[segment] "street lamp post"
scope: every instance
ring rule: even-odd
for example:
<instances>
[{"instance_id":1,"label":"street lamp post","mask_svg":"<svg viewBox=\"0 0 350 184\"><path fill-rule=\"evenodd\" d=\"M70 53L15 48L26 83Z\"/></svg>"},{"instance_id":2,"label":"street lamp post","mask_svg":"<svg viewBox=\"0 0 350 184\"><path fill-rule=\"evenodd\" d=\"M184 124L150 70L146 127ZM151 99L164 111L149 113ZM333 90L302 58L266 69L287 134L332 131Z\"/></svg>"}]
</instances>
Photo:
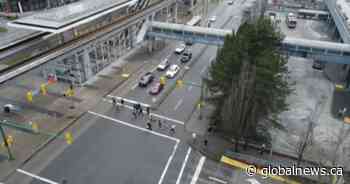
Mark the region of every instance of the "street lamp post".
<instances>
[{"instance_id":1,"label":"street lamp post","mask_svg":"<svg viewBox=\"0 0 350 184\"><path fill-rule=\"evenodd\" d=\"M4 146L6 147L8 154L9 161L10 160L14 160L14 158L12 154L10 149L9 144L6 137L5 132L1 124L3 122L0 122L0 131L2 138L4 142Z\"/></svg>"}]
</instances>

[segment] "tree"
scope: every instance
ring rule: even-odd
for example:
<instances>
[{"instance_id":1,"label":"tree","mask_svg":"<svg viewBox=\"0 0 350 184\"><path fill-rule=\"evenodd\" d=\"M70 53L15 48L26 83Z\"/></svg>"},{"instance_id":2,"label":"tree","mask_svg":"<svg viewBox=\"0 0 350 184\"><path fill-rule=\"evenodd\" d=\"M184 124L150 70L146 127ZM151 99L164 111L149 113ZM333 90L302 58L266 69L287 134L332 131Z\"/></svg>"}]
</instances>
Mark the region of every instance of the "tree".
<instances>
[{"instance_id":1,"label":"tree","mask_svg":"<svg viewBox=\"0 0 350 184\"><path fill-rule=\"evenodd\" d=\"M291 91L291 89L285 78L288 73L286 65L286 59L280 53L279 47L283 38L281 34L275 30L270 20L260 17L257 21L243 24L236 33L227 36L222 48L218 50L216 61L211 66L209 71L210 77L205 81L211 94L214 94L211 101L216 107L211 120L216 124L221 127L221 131L233 137L236 141L243 137L269 140L269 136L266 131L259 133L258 127L271 127L283 128L278 121L277 115L288 108L285 99Z\"/></svg>"}]
</instances>

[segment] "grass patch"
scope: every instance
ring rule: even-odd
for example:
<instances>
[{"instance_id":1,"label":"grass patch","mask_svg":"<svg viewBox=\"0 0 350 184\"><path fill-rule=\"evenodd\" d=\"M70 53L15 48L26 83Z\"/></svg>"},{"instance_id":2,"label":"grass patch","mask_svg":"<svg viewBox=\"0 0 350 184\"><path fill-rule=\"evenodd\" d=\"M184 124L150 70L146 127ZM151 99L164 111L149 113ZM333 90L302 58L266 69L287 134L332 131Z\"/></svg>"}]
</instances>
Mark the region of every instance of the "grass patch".
<instances>
[{"instance_id":1,"label":"grass patch","mask_svg":"<svg viewBox=\"0 0 350 184\"><path fill-rule=\"evenodd\" d=\"M17 19L17 16L8 16L7 19L12 21Z\"/></svg>"},{"instance_id":2,"label":"grass patch","mask_svg":"<svg viewBox=\"0 0 350 184\"><path fill-rule=\"evenodd\" d=\"M19 54L15 56L16 57L11 58L8 60L3 61L2 64L4 64L10 66L21 63L22 62L30 57L30 54Z\"/></svg>"},{"instance_id":3,"label":"grass patch","mask_svg":"<svg viewBox=\"0 0 350 184\"><path fill-rule=\"evenodd\" d=\"M4 27L0 27L0 33L7 32L8 30L8 29Z\"/></svg>"}]
</instances>

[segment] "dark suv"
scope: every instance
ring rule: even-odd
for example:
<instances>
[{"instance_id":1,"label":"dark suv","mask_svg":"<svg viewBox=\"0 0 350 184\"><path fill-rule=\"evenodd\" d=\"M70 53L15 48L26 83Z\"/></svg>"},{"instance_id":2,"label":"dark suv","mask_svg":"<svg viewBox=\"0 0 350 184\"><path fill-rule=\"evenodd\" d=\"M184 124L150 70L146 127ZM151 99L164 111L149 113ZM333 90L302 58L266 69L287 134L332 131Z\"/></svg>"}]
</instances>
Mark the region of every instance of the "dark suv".
<instances>
[{"instance_id":1,"label":"dark suv","mask_svg":"<svg viewBox=\"0 0 350 184\"><path fill-rule=\"evenodd\" d=\"M139 85L141 87L145 87L153 81L154 77L152 73L150 72L148 72L140 78Z\"/></svg>"},{"instance_id":2,"label":"dark suv","mask_svg":"<svg viewBox=\"0 0 350 184\"><path fill-rule=\"evenodd\" d=\"M180 60L182 63L185 63L191 60L192 56L192 53L188 51L185 51L182 56Z\"/></svg>"}]
</instances>

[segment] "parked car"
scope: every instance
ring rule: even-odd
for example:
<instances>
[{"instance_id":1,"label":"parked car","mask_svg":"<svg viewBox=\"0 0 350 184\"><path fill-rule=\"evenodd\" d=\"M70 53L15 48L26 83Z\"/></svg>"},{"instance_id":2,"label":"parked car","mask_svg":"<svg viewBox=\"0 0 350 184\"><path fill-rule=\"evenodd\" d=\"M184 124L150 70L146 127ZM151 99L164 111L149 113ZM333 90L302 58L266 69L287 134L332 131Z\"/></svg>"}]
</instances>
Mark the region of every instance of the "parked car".
<instances>
[{"instance_id":1,"label":"parked car","mask_svg":"<svg viewBox=\"0 0 350 184\"><path fill-rule=\"evenodd\" d=\"M178 72L179 72L180 68L178 65L174 64L173 65L172 64L166 73L166 76L169 78L174 78Z\"/></svg>"},{"instance_id":2,"label":"parked car","mask_svg":"<svg viewBox=\"0 0 350 184\"><path fill-rule=\"evenodd\" d=\"M164 85L159 82L158 82L154 84L151 88L149 92L151 95L157 95L158 94L163 90L164 86Z\"/></svg>"},{"instance_id":3,"label":"parked car","mask_svg":"<svg viewBox=\"0 0 350 184\"><path fill-rule=\"evenodd\" d=\"M227 3L229 4L227 5L232 5L233 4L233 0L229 0Z\"/></svg>"},{"instance_id":4,"label":"parked car","mask_svg":"<svg viewBox=\"0 0 350 184\"><path fill-rule=\"evenodd\" d=\"M185 51L186 45L185 44L181 44L180 46L175 49L175 53L178 54L180 54L184 52Z\"/></svg>"},{"instance_id":5,"label":"parked car","mask_svg":"<svg viewBox=\"0 0 350 184\"><path fill-rule=\"evenodd\" d=\"M3 107L3 111L6 113L14 112L15 111L19 111L19 108L16 106L12 104L5 104Z\"/></svg>"},{"instance_id":6,"label":"parked car","mask_svg":"<svg viewBox=\"0 0 350 184\"><path fill-rule=\"evenodd\" d=\"M139 85L141 87L145 87L153 81L154 77L152 73L150 72L148 72L140 78Z\"/></svg>"},{"instance_id":7,"label":"parked car","mask_svg":"<svg viewBox=\"0 0 350 184\"><path fill-rule=\"evenodd\" d=\"M157 70L162 71L166 70L169 66L170 65L169 60L170 59L166 58L165 59L164 58L158 66L157 65Z\"/></svg>"},{"instance_id":8,"label":"parked car","mask_svg":"<svg viewBox=\"0 0 350 184\"><path fill-rule=\"evenodd\" d=\"M215 22L216 20L216 16L213 16L209 18L210 23L211 22Z\"/></svg>"},{"instance_id":9,"label":"parked car","mask_svg":"<svg viewBox=\"0 0 350 184\"><path fill-rule=\"evenodd\" d=\"M324 62L316 60L314 60L313 63L312 68L319 70L323 70L325 66Z\"/></svg>"},{"instance_id":10,"label":"parked car","mask_svg":"<svg viewBox=\"0 0 350 184\"><path fill-rule=\"evenodd\" d=\"M182 63L185 63L191 60L192 56L192 53L188 51L186 52L184 52L180 60Z\"/></svg>"}]
</instances>

